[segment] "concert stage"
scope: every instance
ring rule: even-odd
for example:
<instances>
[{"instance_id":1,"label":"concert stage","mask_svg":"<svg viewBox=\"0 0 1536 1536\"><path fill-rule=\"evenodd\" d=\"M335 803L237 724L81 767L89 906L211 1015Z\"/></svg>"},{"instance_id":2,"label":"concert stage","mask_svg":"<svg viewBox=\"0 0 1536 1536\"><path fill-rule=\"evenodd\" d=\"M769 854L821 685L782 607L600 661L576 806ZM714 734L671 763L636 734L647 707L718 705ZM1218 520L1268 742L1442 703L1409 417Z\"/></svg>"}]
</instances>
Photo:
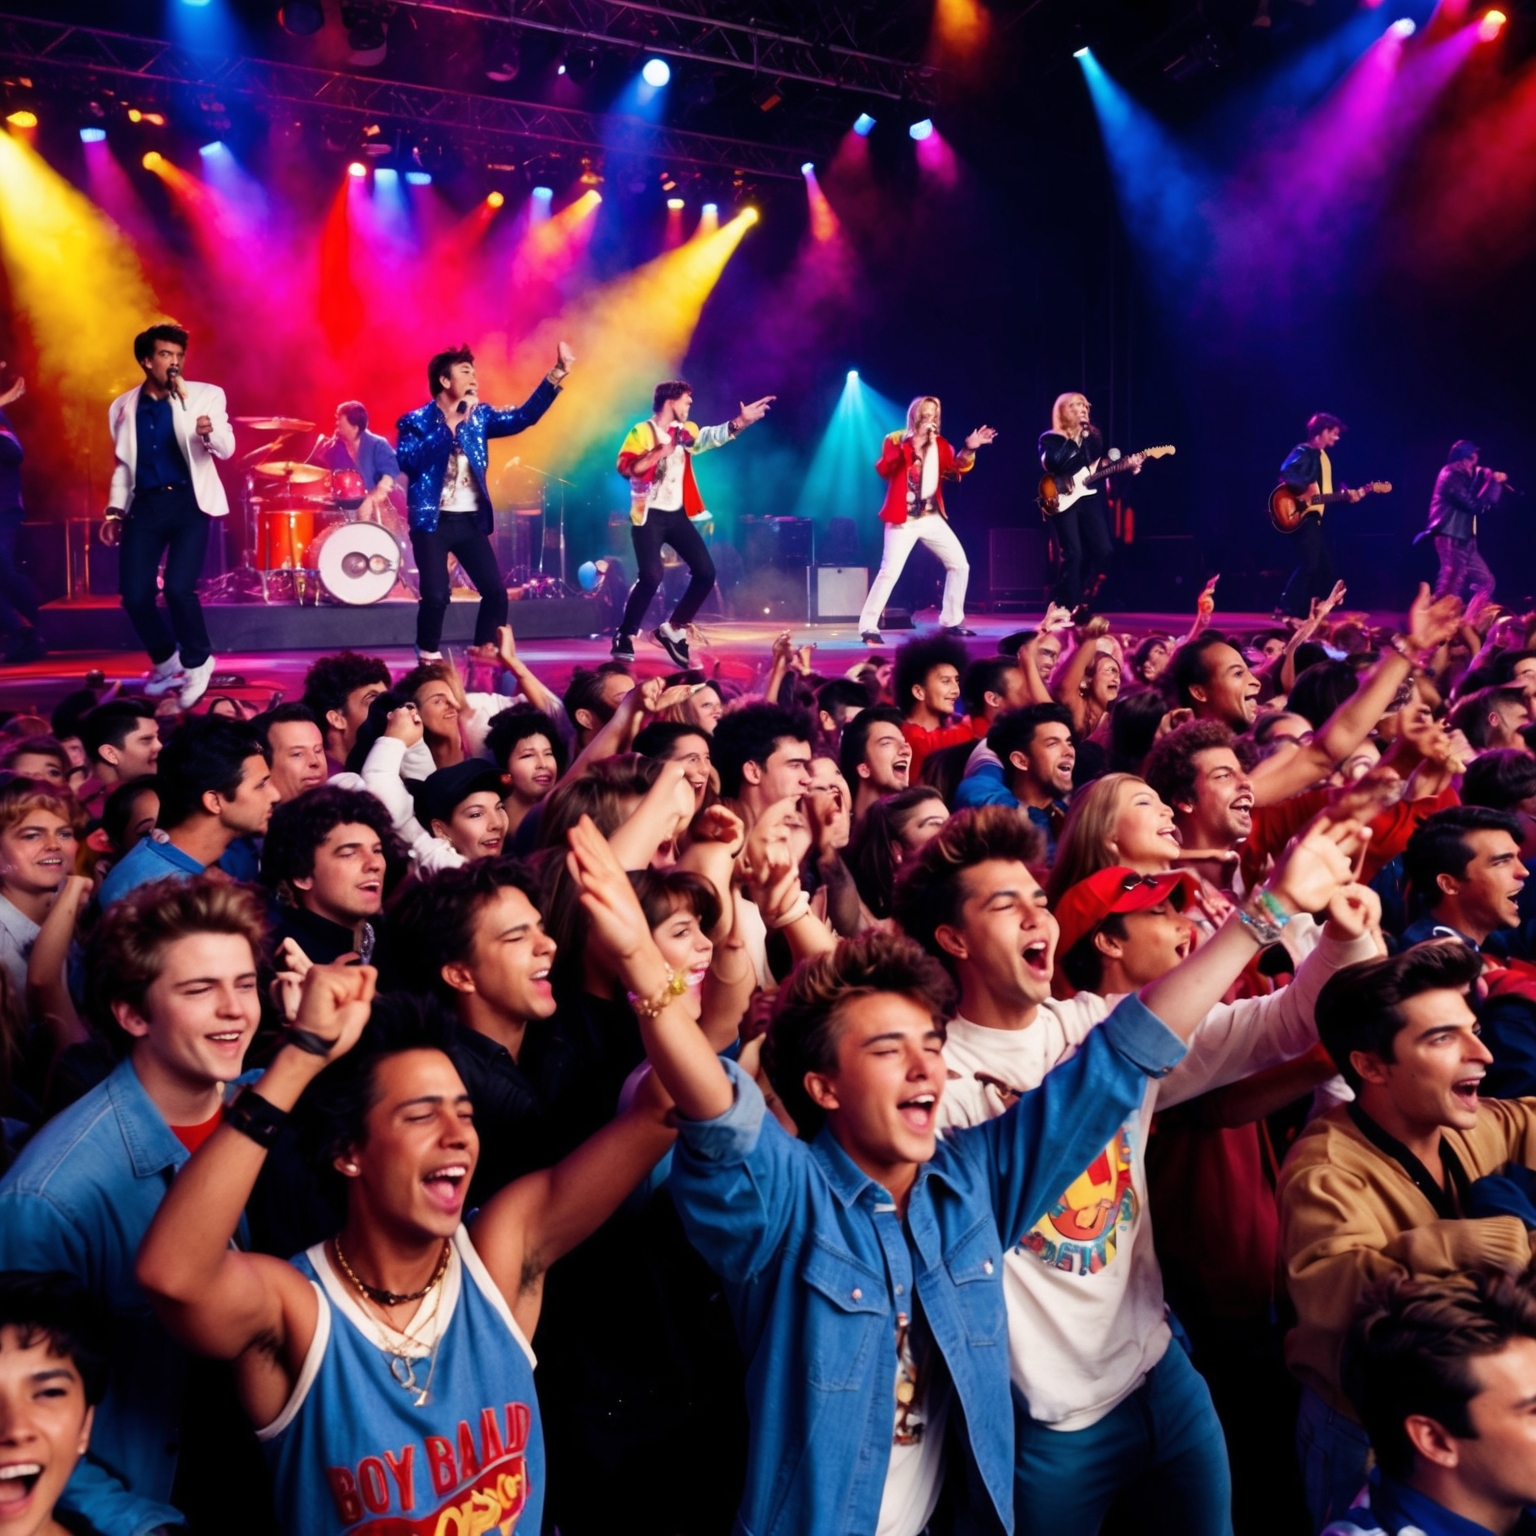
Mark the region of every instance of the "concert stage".
<instances>
[{"instance_id":1,"label":"concert stage","mask_svg":"<svg viewBox=\"0 0 1536 1536\"><path fill-rule=\"evenodd\" d=\"M264 705L276 689L289 701L299 698L305 671L320 654L345 646L381 655L397 674L413 664L414 603L386 603L358 609L306 609L293 606L228 605L208 607L220 678L233 673L244 680L236 686L216 681L210 693L229 693ZM136 644L106 645L95 638L120 611L102 599L94 603L52 604L44 612L68 629L59 649L41 662L0 668L0 708L48 711L94 669L131 687L148 666ZM609 634L552 635L547 627L560 617L543 611L582 607L581 599L513 603L510 615L521 656L555 689L563 689L575 666L592 666L609 658ZM764 622L733 621L705 625L706 644L695 648L696 663L731 690L748 691L763 684L775 636L787 626ZM815 645L812 667L824 677L842 675L868 655L891 658L902 640L935 631L936 613L920 612L916 631L887 631L881 648L864 646L854 624L789 625L796 641ZM977 637L964 642L972 658L994 653L1000 638L1028 625L1034 616L1010 613L967 615ZM1110 615L1116 635L1186 634L1189 613L1124 612ZM456 601L450 608L447 631L449 651L459 659L472 631L474 603ZM1244 634L1274 626L1269 614L1217 613L1216 630ZM636 675L659 675L674 669L661 649L642 637L637 640ZM337 628L324 642L304 638L315 620L335 621ZM1401 623L1401 616L1385 612L1369 615L1375 624ZM221 642L221 633L252 636L241 643Z\"/></svg>"}]
</instances>

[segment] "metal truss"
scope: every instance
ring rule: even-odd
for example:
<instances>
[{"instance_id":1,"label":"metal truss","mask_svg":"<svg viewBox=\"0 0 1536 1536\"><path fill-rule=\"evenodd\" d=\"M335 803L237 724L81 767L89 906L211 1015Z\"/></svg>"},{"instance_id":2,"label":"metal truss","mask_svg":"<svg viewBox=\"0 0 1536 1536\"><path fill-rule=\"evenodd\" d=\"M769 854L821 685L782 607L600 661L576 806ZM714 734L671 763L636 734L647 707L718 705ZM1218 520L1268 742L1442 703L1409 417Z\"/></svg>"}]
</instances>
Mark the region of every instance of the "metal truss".
<instances>
[{"instance_id":1,"label":"metal truss","mask_svg":"<svg viewBox=\"0 0 1536 1536\"><path fill-rule=\"evenodd\" d=\"M398 6L573 37L594 44L608 44L758 74L774 79L932 107L938 100L939 73L933 66L872 52L864 45L854 8L830 3L789 5L786 25L800 24L797 32L781 31L756 18L741 22L706 13L705 0L662 5L639 0L392 0ZM709 8L717 13L723 8L718 0L709 0ZM817 23L813 30L804 27L807 18ZM893 6L878 7L889 17Z\"/></svg>"},{"instance_id":2,"label":"metal truss","mask_svg":"<svg viewBox=\"0 0 1536 1536\"><path fill-rule=\"evenodd\" d=\"M0 70L24 73L41 87L65 91L86 89L91 80L128 80L163 89L168 87L238 96L359 119L382 119L476 138L491 146L511 140L568 146L683 166L745 172L748 176L799 181L807 149L758 143L588 113L261 59L194 53L166 41L0 14Z\"/></svg>"}]
</instances>

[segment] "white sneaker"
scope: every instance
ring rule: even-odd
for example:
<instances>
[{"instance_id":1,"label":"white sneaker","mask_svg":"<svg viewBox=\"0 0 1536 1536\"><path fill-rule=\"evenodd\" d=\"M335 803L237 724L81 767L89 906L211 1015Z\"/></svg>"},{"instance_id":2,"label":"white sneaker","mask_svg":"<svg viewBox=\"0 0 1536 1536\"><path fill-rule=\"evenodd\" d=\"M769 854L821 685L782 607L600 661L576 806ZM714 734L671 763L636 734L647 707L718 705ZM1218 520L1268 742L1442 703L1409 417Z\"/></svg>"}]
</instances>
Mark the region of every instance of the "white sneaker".
<instances>
[{"instance_id":1,"label":"white sneaker","mask_svg":"<svg viewBox=\"0 0 1536 1536\"><path fill-rule=\"evenodd\" d=\"M186 670L179 700L182 711L190 710L207 692L216 664L216 658L211 655L200 665Z\"/></svg>"},{"instance_id":2,"label":"white sneaker","mask_svg":"<svg viewBox=\"0 0 1536 1536\"><path fill-rule=\"evenodd\" d=\"M165 661L154 665L142 685L142 692L146 697L158 698L183 686L186 676L179 654L175 652Z\"/></svg>"},{"instance_id":3,"label":"white sneaker","mask_svg":"<svg viewBox=\"0 0 1536 1536\"><path fill-rule=\"evenodd\" d=\"M424 651L418 648L416 652L418 664L429 664L444 661L444 654L440 651Z\"/></svg>"}]
</instances>

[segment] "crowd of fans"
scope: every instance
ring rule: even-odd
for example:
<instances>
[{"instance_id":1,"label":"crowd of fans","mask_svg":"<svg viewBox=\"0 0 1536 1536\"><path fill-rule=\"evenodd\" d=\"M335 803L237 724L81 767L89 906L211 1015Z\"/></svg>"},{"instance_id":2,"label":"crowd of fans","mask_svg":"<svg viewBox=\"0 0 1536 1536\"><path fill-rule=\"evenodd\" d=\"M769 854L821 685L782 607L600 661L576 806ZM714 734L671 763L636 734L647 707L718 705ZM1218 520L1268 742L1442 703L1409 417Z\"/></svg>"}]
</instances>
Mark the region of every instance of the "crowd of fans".
<instances>
[{"instance_id":1,"label":"crowd of fans","mask_svg":"<svg viewBox=\"0 0 1536 1536\"><path fill-rule=\"evenodd\" d=\"M944 633L824 678L785 635L746 694L700 671L641 677L621 661L540 677L512 640L403 673L350 650L316 662L298 704L216 697L188 718L122 691L88 688L0 728L0 1536L510 1532L903 1536L957 1532L1515 1533L1536 1527L1536 885L1536 621L1420 593L1397 631L1340 613L1341 587L1294 629L1224 634L1206 593L1189 635L1128 635L1056 608L982 657Z\"/></svg>"}]
</instances>

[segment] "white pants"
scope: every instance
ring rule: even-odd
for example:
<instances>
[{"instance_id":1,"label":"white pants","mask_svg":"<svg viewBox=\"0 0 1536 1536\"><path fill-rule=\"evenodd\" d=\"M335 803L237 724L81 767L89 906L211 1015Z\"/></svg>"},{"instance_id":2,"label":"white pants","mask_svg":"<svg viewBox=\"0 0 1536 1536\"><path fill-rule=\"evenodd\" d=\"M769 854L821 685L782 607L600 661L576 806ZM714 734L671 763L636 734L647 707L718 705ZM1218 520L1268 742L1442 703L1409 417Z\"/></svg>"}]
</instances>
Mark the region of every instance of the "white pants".
<instances>
[{"instance_id":1,"label":"white pants","mask_svg":"<svg viewBox=\"0 0 1536 1536\"><path fill-rule=\"evenodd\" d=\"M861 632L876 631L884 608L915 544L921 542L927 545L943 563L946 574L940 623L947 628L963 625L965 613L964 606L969 573L969 564L958 536L945 518L937 513L929 513L918 517L910 517L901 525L885 525L882 562L859 619Z\"/></svg>"}]
</instances>

